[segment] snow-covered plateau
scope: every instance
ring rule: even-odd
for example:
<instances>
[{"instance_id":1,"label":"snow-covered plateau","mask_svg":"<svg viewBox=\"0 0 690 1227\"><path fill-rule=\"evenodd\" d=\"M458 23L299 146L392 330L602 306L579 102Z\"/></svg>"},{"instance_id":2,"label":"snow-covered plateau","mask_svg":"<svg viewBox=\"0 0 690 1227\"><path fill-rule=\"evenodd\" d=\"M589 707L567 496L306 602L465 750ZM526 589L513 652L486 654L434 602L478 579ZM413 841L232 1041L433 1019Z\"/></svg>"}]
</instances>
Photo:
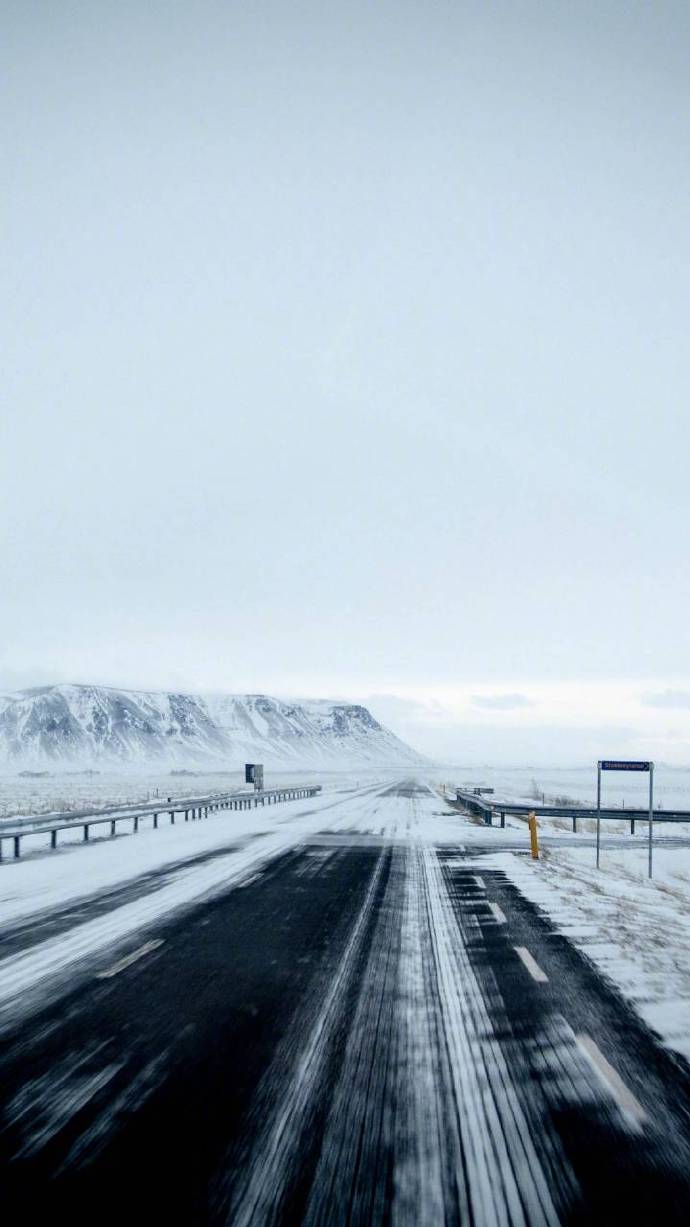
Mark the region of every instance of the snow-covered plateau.
<instances>
[{"instance_id":1,"label":"snow-covered plateau","mask_svg":"<svg viewBox=\"0 0 690 1227\"><path fill-rule=\"evenodd\" d=\"M122 690L92 685L54 685L5 695L0 698L0 765L6 768L43 770L58 767L105 767L155 764L173 767L238 769L244 761L262 761L267 768L344 769L368 765L402 767L422 765L425 759L381 724L362 705L321 700L290 702L265 695L195 694Z\"/></svg>"}]
</instances>

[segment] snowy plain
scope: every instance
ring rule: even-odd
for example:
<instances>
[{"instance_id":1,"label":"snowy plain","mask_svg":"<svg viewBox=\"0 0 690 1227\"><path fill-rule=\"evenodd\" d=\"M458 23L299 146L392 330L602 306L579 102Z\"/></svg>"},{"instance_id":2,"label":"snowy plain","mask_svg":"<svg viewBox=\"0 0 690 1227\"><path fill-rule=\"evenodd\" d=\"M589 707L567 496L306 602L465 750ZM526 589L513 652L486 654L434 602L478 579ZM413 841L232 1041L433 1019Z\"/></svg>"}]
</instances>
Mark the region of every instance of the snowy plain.
<instances>
[{"instance_id":1,"label":"snowy plain","mask_svg":"<svg viewBox=\"0 0 690 1227\"><path fill-rule=\"evenodd\" d=\"M0 773L0 818L84 810L91 807L95 810L113 805L142 804L168 797L180 798L238 791L245 788L243 771L206 770L175 772L168 769L167 768L90 771L86 770L58 770L41 774L22 775L17 771ZM365 780L371 773L364 769L352 773L283 769L266 774L266 788L298 783L327 785L331 781L350 778L354 781ZM374 778L382 778L380 770Z\"/></svg>"},{"instance_id":2,"label":"snowy plain","mask_svg":"<svg viewBox=\"0 0 690 1227\"><path fill-rule=\"evenodd\" d=\"M554 804L576 802L589 806L596 804L597 767L595 763L576 767L559 767L529 766L501 767L469 765L443 769L443 777L449 784L465 787L482 786L495 788L495 797L522 803ZM690 768L669 766L660 763L655 766L654 791L656 809L690 809ZM641 773L612 773L603 778L602 802L613 807L645 808L648 796L648 777Z\"/></svg>"}]
</instances>

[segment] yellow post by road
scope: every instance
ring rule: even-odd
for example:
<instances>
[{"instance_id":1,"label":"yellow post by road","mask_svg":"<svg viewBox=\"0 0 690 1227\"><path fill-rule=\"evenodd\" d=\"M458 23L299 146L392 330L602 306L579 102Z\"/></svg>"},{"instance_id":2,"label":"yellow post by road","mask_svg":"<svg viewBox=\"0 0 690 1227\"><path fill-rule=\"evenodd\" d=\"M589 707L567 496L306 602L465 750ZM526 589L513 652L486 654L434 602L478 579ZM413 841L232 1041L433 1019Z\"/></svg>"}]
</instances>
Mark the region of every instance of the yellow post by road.
<instances>
[{"instance_id":1,"label":"yellow post by road","mask_svg":"<svg viewBox=\"0 0 690 1227\"><path fill-rule=\"evenodd\" d=\"M531 850L532 859L539 859L539 854L536 813L530 811L528 818L528 822L530 834Z\"/></svg>"}]
</instances>

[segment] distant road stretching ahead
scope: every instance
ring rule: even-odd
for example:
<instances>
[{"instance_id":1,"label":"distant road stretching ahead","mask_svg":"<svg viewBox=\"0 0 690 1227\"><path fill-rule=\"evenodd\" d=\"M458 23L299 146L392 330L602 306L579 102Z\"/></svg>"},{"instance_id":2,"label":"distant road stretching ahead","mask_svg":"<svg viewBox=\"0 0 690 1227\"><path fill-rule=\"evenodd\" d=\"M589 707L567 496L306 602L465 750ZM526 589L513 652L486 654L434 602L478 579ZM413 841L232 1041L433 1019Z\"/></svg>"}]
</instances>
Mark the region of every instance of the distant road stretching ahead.
<instances>
[{"instance_id":1,"label":"distant road stretching ahead","mask_svg":"<svg viewBox=\"0 0 690 1227\"><path fill-rule=\"evenodd\" d=\"M690 1222L690 1080L685 1063L665 1052L612 988L499 872L467 864L463 847L427 840L425 826L444 822L444 805L427 787L412 782L301 802L304 833L256 871L154 923L54 984L28 1015L7 1016L0 1073L3 1091L1 1192L6 1223L204 1224L250 1227L475 1224L480 1226ZM191 858L107 894L86 896L79 909L57 908L7 930L0 941L0 970L12 971L56 941L169 885L175 875L193 874L200 858Z\"/></svg>"}]
</instances>

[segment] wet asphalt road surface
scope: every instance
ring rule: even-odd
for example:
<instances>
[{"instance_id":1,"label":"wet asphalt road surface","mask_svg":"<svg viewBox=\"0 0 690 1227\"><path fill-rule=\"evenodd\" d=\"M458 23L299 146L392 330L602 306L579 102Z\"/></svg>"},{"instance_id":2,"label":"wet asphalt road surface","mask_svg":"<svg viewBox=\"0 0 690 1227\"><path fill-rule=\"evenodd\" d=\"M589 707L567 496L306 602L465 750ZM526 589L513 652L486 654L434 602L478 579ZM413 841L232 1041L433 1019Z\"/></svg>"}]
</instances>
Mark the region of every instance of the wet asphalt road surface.
<instances>
[{"instance_id":1,"label":"wet asphalt road surface","mask_svg":"<svg viewBox=\"0 0 690 1227\"><path fill-rule=\"evenodd\" d=\"M426 845L417 818L425 787L393 788L383 802L405 816L395 838L368 838L355 830L308 841L268 864L254 879L184 911L103 957L98 968L3 1035L0 1182L4 1223L221 1224L244 1225L495 1224L690 1222L690 1076L686 1064L663 1049L621 997L500 872L468 866L457 848ZM15 937L21 945L42 939L28 924Z\"/></svg>"}]
</instances>

